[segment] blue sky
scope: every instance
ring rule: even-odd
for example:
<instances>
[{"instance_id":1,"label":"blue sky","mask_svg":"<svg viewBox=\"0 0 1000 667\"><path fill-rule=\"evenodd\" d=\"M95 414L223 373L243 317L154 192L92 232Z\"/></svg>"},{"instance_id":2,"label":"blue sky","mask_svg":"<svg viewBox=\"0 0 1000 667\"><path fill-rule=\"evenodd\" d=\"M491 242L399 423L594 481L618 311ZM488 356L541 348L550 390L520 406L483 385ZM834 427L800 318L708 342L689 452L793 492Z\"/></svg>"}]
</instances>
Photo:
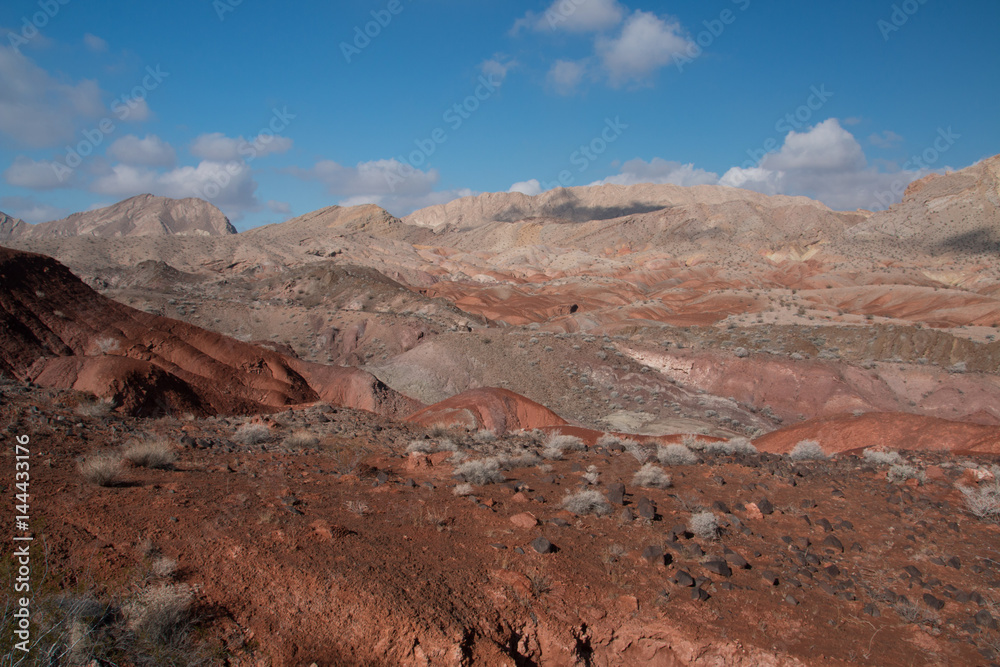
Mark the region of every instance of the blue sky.
<instances>
[{"instance_id":1,"label":"blue sky","mask_svg":"<svg viewBox=\"0 0 1000 667\"><path fill-rule=\"evenodd\" d=\"M180 0L169 3L130 3L108 0L6 0L0 13L0 210L36 223L146 192L175 197L200 196L220 206L242 230L334 204L379 203L395 214L477 192L517 190L531 194L556 186L613 182L721 183L765 192L813 196L838 209L879 208L897 200L906 184L930 170L961 168L1000 152L1000 39L1000 4L992 0L816 3L750 0L657 3L632 1L391 0L291 3L280 7L257 0Z\"/></svg>"}]
</instances>

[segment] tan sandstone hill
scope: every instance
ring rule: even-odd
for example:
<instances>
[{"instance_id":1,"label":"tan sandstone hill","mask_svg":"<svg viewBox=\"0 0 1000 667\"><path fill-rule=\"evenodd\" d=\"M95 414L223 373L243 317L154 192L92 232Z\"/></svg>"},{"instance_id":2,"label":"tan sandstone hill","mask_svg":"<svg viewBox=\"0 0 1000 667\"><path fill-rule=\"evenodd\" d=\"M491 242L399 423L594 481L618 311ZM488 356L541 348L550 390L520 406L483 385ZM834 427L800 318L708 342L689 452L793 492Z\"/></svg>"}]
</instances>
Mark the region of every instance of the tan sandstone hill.
<instances>
[{"instance_id":1,"label":"tan sandstone hill","mask_svg":"<svg viewBox=\"0 0 1000 667\"><path fill-rule=\"evenodd\" d=\"M8 227L5 220L0 220L0 240L15 238L73 237L78 236L105 237L192 236L217 236L235 234L236 230L222 212L209 202L192 198L178 200L144 194L126 200L112 206L91 211L75 213L64 219L32 225L25 223L15 224Z\"/></svg>"}]
</instances>

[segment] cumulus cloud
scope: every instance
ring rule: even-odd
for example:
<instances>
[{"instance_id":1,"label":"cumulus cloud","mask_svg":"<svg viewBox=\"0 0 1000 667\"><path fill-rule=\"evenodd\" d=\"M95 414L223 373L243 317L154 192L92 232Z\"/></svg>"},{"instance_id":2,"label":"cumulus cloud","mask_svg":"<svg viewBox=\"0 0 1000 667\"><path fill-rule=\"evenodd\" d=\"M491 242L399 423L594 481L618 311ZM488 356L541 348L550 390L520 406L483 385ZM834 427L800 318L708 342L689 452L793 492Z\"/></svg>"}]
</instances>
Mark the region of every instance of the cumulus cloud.
<instances>
[{"instance_id":1,"label":"cumulus cloud","mask_svg":"<svg viewBox=\"0 0 1000 667\"><path fill-rule=\"evenodd\" d=\"M533 196L540 194L544 191L538 179L529 179L531 180L514 183L509 189L508 192L518 192L526 195Z\"/></svg>"},{"instance_id":2,"label":"cumulus cloud","mask_svg":"<svg viewBox=\"0 0 1000 667\"><path fill-rule=\"evenodd\" d=\"M562 30L570 32L595 32L613 27L621 22L626 10L617 0L555 0L544 13L540 15L530 11L523 17L516 21L511 31L515 35L526 29L541 31L551 31Z\"/></svg>"},{"instance_id":3,"label":"cumulus cloud","mask_svg":"<svg viewBox=\"0 0 1000 667\"><path fill-rule=\"evenodd\" d=\"M191 197L208 200L232 216L238 216L247 211L258 209L255 193L257 184L253 177L251 168L247 164L236 162L221 163L205 160L194 166L184 166L163 172L145 167L125 164L117 164L110 167L90 184L90 190L95 193L115 197L119 199L145 193L181 199Z\"/></svg>"},{"instance_id":4,"label":"cumulus cloud","mask_svg":"<svg viewBox=\"0 0 1000 667\"><path fill-rule=\"evenodd\" d=\"M4 180L11 185L36 190L48 190L73 186L72 178L60 179L56 167L56 162L41 160L36 161L25 156L18 156L10 167L3 172Z\"/></svg>"},{"instance_id":5,"label":"cumulus cloud","mask_svg":"<svg viewBox=\"0 0 1000 667\"><path fill-rule=\"evenodd\" d=\"M134 135L126 135L113 142L107 149L107 155L120 162L131 165L162 167L172 167L176 162L176 153L172 146L155 135L146 135L142 140Z\"/></svg>"},{"instance_id":6,"label":"cumulus cloud","mask_svg":"<svg viewBox=\"0 0 1000 667\"><path fill-rule=\"evenodd\" d=\"M695 167L691 164L683 164L658 158L654 158L648 162L638 158L625 162L620 169L620 173L590 184L595 185L611 184L628 185L642 183L669 184L685 186L711 184L717 184L719 179L717 174Z\"/></svg>"},{"instance_id":7,"label":"cumulus cloud","mask_svg":"<svg viewBox=\"0 0 1000 667\"><path fill-rule=\"evenodd\" d=\"M96 52L106 52L108 49L108 43L103 39L95 35L88 33L86 33L83 38L84 43L89 50Z\"/></svg>"},{"instance_id":8,"label":"cumulus cloud","mask_svg":"<svg viewBox=\"0 0 1000 667\"><path fill-rule=\"evenodd\" d=\"M915 170L882 171L869 164L857 139L834 118L822 122L802 132L790 131L779 151L766 155L757 167L749 168L734 167L725 173L719 181L721 185L744 188L771 195L776 194L805 195L823 202L832 208L840 210L883 207L898 201L905 186L925 174Z\"/></svg>"},{"instance_id":9,"label":"cumulus cloud","mask_svg":"<svg viewBox=\"0 0 1000 667\"><path fill-rule=\"evenodd\" d=\"M87 80L71 83L56 80L27 57L11 48L0 46L0 131L17 144L34 148L57 146L73 139L76 131L82 124L92 121L106 112L97 81Z\"/></svg>"},{"instance_id":10,"label":"cumulus cloud","mask_svg":"<svg viewBox=\"0 0 1000 667\"><path fill-rule=\"evenodd\" d=\"M569 95L575 92L583 80L587 70L587 65L585 61L557 60L549 70L547 78L552 88L560 95Z\"/></svg>"},{"instance_id":11,"label":"cumulus cloud","mask_svg":"<svg viewBox=\"0 0 1000 667\"><path fill-rule=\"evenodd\" d=\"M33 224L64 218L70 212L66 209L56 207L36 200L30 197L11 196L0 198L0 208L14 217L19 218Z\"/></svg>"},{"instance_id":12,"label":"cumulus cloud","mask_svg":"<svg viewBox=\"0 0 1000 667\"><path fill-rule=\"evenodd\" d=\"M293 146L293 140L287 137L263 133L249 139L242 137L229 137L220 132L199 135L195 140L190 148L190 153L205 160L218 162L241 161L248 161L260 157L287 152Z\"/></svg>"},{"instance_id":13,"label":"cumulus cloud","mask_svg":"<svg viewBox=\"0 0 1000 667\"><path fill-rule=\"evenodd\" d=\"M341 165L333 160L321 160L308 170L296 168L289 170L292 174L304 180L318 181L324 185L329 194L344 197L375 197L392 195L411 196L418 196L430 193L441 177L436 169L424 171L406 165L395 159L384 159L359 163L355 167Z\"/></svg>"},{"instance_id":14,"label":"cumulus cloud","mask_svg":"<svg viewBox=\"0 0 1000 667\"><path fill-rule=\"evenodd\" d=\"M440 173L435 169L425 171L414 168L395 159L384 159L359 163L355 166L345 166L331 160L318 161L311 169L292 168L287 171L300 179L319 182L324 185L327 192L339 198L338 203L344 206L375 204L398 216L405 215L414 210L432 205L445 203L457 198L477 194L470 189L434 190L440 179Z\"/></svg>"},{"instance_id":15,"label":"cumulus cloud","mask_svg":"<svg viewBox=\"0 0 1000 667\"><path fill-rule=\"evenodd\" d=\"M595 47L612 86L617 86L646 79L654 72L672 62L675 57L687 51L691 44L679 22L665 20L650 12L635 11L626 21L618 37L598 37Z\"/></svg>"}]
</instances>

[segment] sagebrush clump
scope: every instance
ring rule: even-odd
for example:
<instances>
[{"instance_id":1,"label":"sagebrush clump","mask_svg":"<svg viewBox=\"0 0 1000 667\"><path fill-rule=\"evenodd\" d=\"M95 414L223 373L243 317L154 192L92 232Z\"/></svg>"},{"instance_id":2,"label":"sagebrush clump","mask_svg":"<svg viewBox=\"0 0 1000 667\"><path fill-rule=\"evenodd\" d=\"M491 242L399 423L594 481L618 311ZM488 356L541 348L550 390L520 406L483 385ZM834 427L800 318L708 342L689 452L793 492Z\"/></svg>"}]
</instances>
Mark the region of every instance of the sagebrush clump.
<instances>
[{"instance_id":1,"label":"sagebrush clump","mask_svg":"<svg viewBox=\"0 0 1000 667\"><path fill-rule=\"evenodd\" d=\"M266 426L259 424L248 423L241 426L234 434L234 438L239 442L245 445L255 445L265 443L271 440L271 436L270 429Z\"/></svg>"},{"instance_id":2,"label":"sagebrush clump","mask_svg":"<svg viewBox=\"0 0 1000 667\"><path fill-rule=\"evenodd\" d=\"M663 469L651 463L647 463L640 468L635 474L633 478L633 484L642 487L663 489L668 488L671 484L671 478Z\"/></svg>"},{"instance_id":3,"label":"sagebrush clump","mask_svg":"<svg viewBox=\"0 0 1000 667\"><path fill-rule=\"evenodd\" d=\"M866 462L878 465L891 465L902 464L903 460L900 454L894 451L883 451L868 449L863 451L863 456Z\"/></svg>"},{"instance_id":4,"label":"sagebrush clump","mask_svg":"<svg viewBox=\"0 0 1000 667\"><path fill-rule=\"evenodd\" d=\"M169 469L177 459L176 454L173 448L165 438L149 438L131 442L124 450L124 458L134 465L142 467L161 469Z\"/></svg>"},{"instance_id":5,"label":"sagebrush clump","mask_svg":"<svg viewBox=\"0 0 1000 667\"><path fill-rule=\"evenodd\" d=\"M691 516L688 523L688 529L697 537L708 540L714 539L718 536L719 528L717 517L712 512L706 511L702 511Z\"/></svg>"},{"instance_id":6,"label":"sagebrush clump","mask_svg":"<svg viewBox=\"0 0 1000 667\"><path fill-rule=\"evenodd\" d=\"M594 514L598 516L602 516L610 514L612 510L611 505L601 493L595 490L582 490L578 492L569 494L563 499L562 507L571 512L578 515Z\"/></svg>"},{"instance_id":7,"label":"sagebrush clump","mask_svg":"<svg viewBox=\"0 0 1000 667\"><path fill-rule=\"evenodd\" d=\"M548 439L545 446L546 449L558 449L562 451L568 450L571 451L581 451L586 449L586 445L582 439L576 436L566 435L559 433L554 433Z\"/></svg>"},{"instance_id":8,"label":"sagebrush clump","mask_svg":"<svg viewBox=\"0 0 1000 667\"><path fill-rule=\"evenodd\" d=\"M789 458L794 461L823 460L827 458L827 456L822 449L818 442L811 440L803 440L795 445L789 454Z\"/></svg>"},{"instance_id":9,"label":"sagebrush clump","mask_svg":"<svg viewBox=\"0 0 1000 667\"><path fill-rule=\"evenodd\" d=\"M122 471L122 457L115 453L106 452L88 455L79 466L79 471L88 482L105 487L115 485L120 479Z\"/></svg>"},{"instance_id":10,"label":"sagebrush clump","mask_svg":"<svg viewBox=\"0 0 1000 667\"><path fill-rule=\"evenodd\" d=\"M967 509L975 516L982 519L1000 522L1000 479L987 483L982 483L976 488L958 487L964 497ZM994 468L994 474L1000 474L1000 469Z\"/></svg>"},{"instance_id":11,"label":"sagebrush clump","mask_svg":"<svg viewBox=\"0 0 1000 667\"><path fill-rule=\"evenodd\" d=\"M479 486L503 482L507 479L500 471L500 463L495 459L478 459L465 462L455 468L455 475L460 477L467 482Z\"/></svg>"},{"instance_id":12,"label":"sagebrush clump","mask_svg":"<svg viewBox=\"0 0 1000 667\"><path fill-rule=\"evenodd\" d=\"M670 466L693 465L698 462L698 458L689 448L682 444L668 444L657 447L657 459L661 464Z\"/></svg>"}]
</instances>

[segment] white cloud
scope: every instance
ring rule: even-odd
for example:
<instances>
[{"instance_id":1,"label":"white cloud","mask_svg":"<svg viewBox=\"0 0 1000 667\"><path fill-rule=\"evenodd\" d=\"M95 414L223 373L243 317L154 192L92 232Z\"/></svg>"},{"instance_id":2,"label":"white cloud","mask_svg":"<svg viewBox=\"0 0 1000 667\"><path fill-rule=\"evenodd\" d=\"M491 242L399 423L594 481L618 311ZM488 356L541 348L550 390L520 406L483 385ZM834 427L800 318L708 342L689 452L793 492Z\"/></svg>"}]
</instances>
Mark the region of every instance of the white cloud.
<instances>
[{"instance_id":1,"label":"white cloud","mask_svg":"<svg viewBox=\"0 0 1000 667\"><path fill-rule=\"evenodd\" d=\"M560 95L569 95L576 91L585 76L587 68L585 61L557 60L552 66L548 74L548 80L553 89Z\"/></svg>"},{"instance_id":2,"label":"white cloud","mask_svg":"<svg viewBox=\"0 0 1000 667\"><path fill-rule=\"evenodd\" d=\"M508 192L518 192L526 195L533 196L540 194L544 192L538 179L529 179L531 180L514 183L509 189Z\"/></svg>"},{"instance_id":3,"label":"white cloud","mask_svg":"<svg viewBox=\"0 0 1000 667\"><path fill-rule=\"evenodd\" d=\"M596 185L608 184L631 185L640 183L669 184L687 186L709 184L716 184L719 179L717 174L695 167L691 164L685 164L654 158L649 162L636 158L623 163L619 174L611 176L591 184Z\"/></svg>"},{"instance_id":4,"label":"white cloud","mask_svg":"<svg viewBox=\"0 0 1000 667\"><path fill-rule=\"evenodd\" d=\"M492 58L481 63L480 68L483 74L489 78L497 85L501 84L506 78L508 72L517 66L517 62L501 54L497 54Z\"/></svg>"},{"instance_id":5,"label":"white cloud","mask_svg":"<svg viewBox=\"0 0 1000 667\"><path fill-rule=\"evenodd\" d=\"M100 117L105 111L97 81L83 80L77 83L67 83L55 79L25 56L7 47L0 47L0 131L18 144L35 148L57 146L72 140L77 129L84 123Z\"/></svg>"},{"instance_id":6,"label":"white cloud","mask_svg":"<svg viewBox=\"0 0 1000 667\"><path fill-rule=\"evenodd\" d=\"M2 197L0 201L0 207L14 217L19 218L33 224L64 218L70 211L40 202L30 197Z\"/></svg>"},{"instance_id":7,"label":"white cloud","mask_svg":"<svg viewBox=\"0 0 1000 667\"><path fill-rule=\"evenodd\" d=\"M118 139L108 147L107 152L108 156L120 162L131 165L166 167L172 167L176 162L176 153L172 146L155 135L146 135L142 140L134 135L127 135Z\"/></svg>"},{"instance_id":8,"label":"white cloud","mask_svg":"<svg viewBox=\"0 0 1000 667\"><path fill-rule=\"evenodd\" d=\"M284 153L292 147L293 139L279 135L263 134L247 139L241 136L233 138L218 132L200 135L196 138L190 149L192 154L205 160L220 162L237 161L247 161L273 154Z\"/></svg>"},{"instance_id":9,"label":"white cloud","mask_svg":"<svg viewBox=\"0 0 1000 667\"><path fill-rule=\"evenodd\" d=\"M758 167L748 169L735 167L726 172L718 182L723 185L748 189L771 195L776 194L803 195L816 199L835 209L878 208L898 201L904 187L924 174L918 171L906 170L882 171L869 165L861 147L853 135L842 127L837 119L829 119L802 132L789 132L780 151L765 156Z\"/></svg>"},{"instance_id":10,"label":"white cloud","mask_svg":"<svg viewBox=\"0 0 1000 667\"><path fill-rule=\"evenodd\" d=\"M416 210L430 206L444 204L459 198L473 196L481 193L466 188L442 191L434 191L419 195L385 195L349 197L338 202L341 206L353 206L365 204L373 204L378 205L397 217L402 217Z\"/></svg>"},{"instance_id":11,"label":"white cloud","mask_svg":"<svg viewBox=\"0 0 1000 667\"><path fill-rule=\"evenodd\" d=\"M459 189L440 191L433 190L441 178L436 168L425 171L414 168L395 159L361 162L353 167L341 165L333 160L321 160L309 169L292 168L287 171L300 179L321 182L328 193L338 197L340 205L347 206L374 204L381 206L394 215L401 216L420 208L432 205L445 203L457 198L477 194L469 189Z\"/></svg>"},{"instance_id":12,"label":"white cloud","mask_svg":"<svg viewBox=\"0 0 1000 667\"><path fill-rule=\"evenodd\" d=\"M611 85L616 86L644 80L658 69L667 65L678 55L686 52L692 44L684 34L683 29L678 22L665 20L650 12L635 11L626 21L619 36L614 38L602 36L597 39L595 46Z\"/></svg>"},{"instance_id":13,"label":"white cloud","mask_svg":"<svg viewBox=\"0 0 1000 667\"><path fill-rule=\"evenodd\" d=\"M891 130L887 130L881 133L875 133L869 136L868 141L877 147L885 149L890 148L902 142L904 138Z\"/></svg>"},{"instance_id":14,"label":"white cloud","mask_svg":"<svg viewBox=\"0 0 1000 667\"><path fill-rule=\"evenodd\" d=\"M57 163L44 160L37 161L24 156L18 156L10 167L4 171L3 176L6 182L11 185L36 190L48 190L72 186L72 178L66 178L61 180L55 167Z\"/></svg>"},{"instance_id":15,"label":"white cloud","mask_svg":"<svg viewBox=\"0 0 1000 667\"><path fill-rule=\"evenodd\" d=\"M223 163L203 160L196 166L184 166L165 172L161 172L144 167L117 163L90 184L90 190L95 193L121 198L147 193L179 199L191 197L208 200L232 216L237 216L248 210L257 210L258 204L255 194L257 186L249 166L244 163L233 162Z\"/></svg>"},{"instance_id":16,"label":"white cloud","mask_svg":"<svg viewBox=\"0 0 1000 667\"><path fill-rule=\"evenodd\" d=\"M515 35L525 28L539 31L550 31L562 30L570 32L595 32L610 28L620 23L626 10L617 0L557 0L541 15L531 11L516 21L511 31Z\"/></svg>"},{"instance_id":17,"label":"white cloud","mask_svg":"<svg viewBox=\"0 0 1000 667\"><path fill-rule=\"evenodd\" d=\"M103 39L90 33L86 33L83 38L84 43L89 50L96 52L106 52L108 49L108 43Z\"/></svg>"},{"instance_id":18,"label":"white cloud","mask_svg":"<svg viewBox=\"0 0 1000 667\"><path fill-rule=\"evenodd\" d=\"M330 160L323 160L316 163L313 168L306 170L295 168L288 171L303 180L313 180L324 184L329 194L345 197L372 197L392 195L405 196L423 196L430 192L440 179L437 169L422 171L404 164L395 159L363 162L354 167L344 166Z\"/></svg>"},{"instance_id":19,"label":"white cloud","mask_svg":"<svg viewBox=\"0 0 1000 667\"><path fill-rule=\"evenodd\" d=\"M794 170L846 171L865 167L866 161L863 150L852 134L843 128L837 119L828 119L802 132L791 131L786 137L782 148L777 152L766 155L760 165L769 169L785 171Z\"/></svg>"}]
</instances>

